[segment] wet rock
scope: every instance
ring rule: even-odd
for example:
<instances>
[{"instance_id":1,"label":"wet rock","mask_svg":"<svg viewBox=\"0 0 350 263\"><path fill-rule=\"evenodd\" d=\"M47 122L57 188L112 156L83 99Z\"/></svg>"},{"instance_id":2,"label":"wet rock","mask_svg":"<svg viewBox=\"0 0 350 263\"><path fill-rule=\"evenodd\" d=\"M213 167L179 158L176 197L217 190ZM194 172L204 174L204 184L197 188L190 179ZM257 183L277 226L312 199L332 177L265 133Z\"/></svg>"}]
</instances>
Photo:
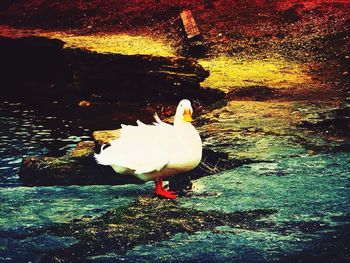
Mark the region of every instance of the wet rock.
<instances>
[{"instance_id":1,"label":"wet rock","mask_svg":"<svg viewBox=\"0 0 350 263\"><path fill-rule=\"evenodd\" d=\"M246 99L259 101L270 100L276 98L278 93L277 90L266 86L249 86L245 87L240 87L232 88L231 90L226 96L229 100L238 99Z\"/></svg>"},{"instance_id":2,"label":"wet rock","mask_svg":"<svg viewBox=\"0 0 350 263\"><path fill-rule=\"evenodd\" d=\"M314 113L313 118L307 118L302 121L301 126L310 129L322 132L322 133L330 135L339 135L350 136L350 112L347 103L345 103L339 107L327 110Z\"/></svg>"},{"instance_id":3,"label":"wet rock","mask_svg":"<svg viewBox=\"0 0 350 263\"><path fill-rule=\"evenodd\" d=\"M203 256L215 243L217 253L224 256L225 260L233 257L237 258L245 253L239 249L247 245L267 257L271 255L271 251L278 257L287 257L291 254L309 247L310 241L317 245L320 232L328 233L330 239L325 243L324 253L332 247L327 245L332 240L343 248L349 244L346 238L341 238L340 232L334 234L331 227L334 223L333 216L338 216L338 223L350 219L345 215L348 211L348 190L345 186L349 178L346 176L348 157L347 153L332 155L323 155L305 156L298 158L284 158L275 163L264 163L244 166L213 177L204 177L193 183L198 187L190 198L181 198L178 202L187 207L208 211L217 209L228 214L237 211L247 211L258 208L277 208L278 212L269 218L249 223L248 232L241 225L230 227L216 227L212 230L205 231L201 229L194 233L183 231L184 235L177 235L170 230L170 237L163 242L154 241L157 237L158 232L152 230L160 225L153 223L147 223L157 217L162 219L166 210L174 219L168 224L175 224L183 219L183 213L164 205L173 203L165 200L161 205L162 200L145 197L140 198L146 204L140 210L131 205L129 210L135 210L135 214L130 214L127 205L117 210L120 212L110 213L105 218L114 218L123 225L124 219L118 220L116 214L127 214L131 224L137 225L134 229L114 222L108 221L109 226L103 227L103 234L99 235L100 225L91 217L85 217L75 220L73 224L56 225L52 228L45 226L43 231L53 231L45 235L56 235L69 236L74 233L74 239L84 245L65 250L61 248L46 256L73 261L71 251L93 251L86 257L111 256L106 261L114 262L113 257L127 258L124 261L132 261L132 253L139 255L142 260L147 260L146 256L151 248L154 254L165 249L162 255L175 250L175 255L179 250L185 254L187 249L191 251L188 255L173 256L174 261L182 257L190 262L191 256ZM121 238L122 242L132 242L123 250L114 245L113 238L119 238L119 234L113 235L115 230L124 233L125 239ZM183 211L189 215L182 223L192 226L192 212ZM217 242L221 239L211 234L212 232L216 234L227 235L223 243ZM104 238L109 233L113 244L109 247ZM149 232L140 230L139 224L151 227ZM77 256L77 260L85 261L86 254L83 252ZM153 207L152 217L148 217L148 212L144 210ZM205 252L196 254L195 247ZM283 177L279 176L281 170L287 174ZM195 242L199 239L197 235L202 235L201 242ZM298 247L290 246L297 240ZM167 231L167 227L161 225L161 229ZM314 248L311 253L317 253L318 249ZM98 243L103 244L103 248L98 248ZM331 251L337 252L336 245ZM179 222L179 232L183 229ZM161 260L161 255L153 261ZM122 204L116 200L116 206ZM60 233L56 228L64 229ZM182 238L188 234L189 239ZM241 251L238 256L235 251ZM243 259L253 258L248 256Z\"/></svg>"},{"instance_id":4,"label":"wet rock","mask_svg":"<svg viewBox=\"0 0 350 263\"><path fill-rule=\"evenodd\" d=\"M105 144L112 140L119 138L121 129L116 129L118 130L111 130L97 131L93 132L93 134L92 136L97 145L100 145Z\"/></svg>"},{"instance_id":5,"label":"wet rock","mask_svg":"<svg viewBox=\"0 0 350 263\"><path fill-rule=\"evenodd\" d=\"M80 142L75 150L61 157L24 157L19 172L19 176L24 185L31 186L67 185L82 185L105 184L112 184L143 183L140 180L133 176L121 175L116 176L115 172L111 167L98 165L93 156L94 142Z\"/></svg>"},{"instance_id":6,"label":"wet rock","mask_svg":"<svg viewBox=\"0 0 350 263\"><path fill-rule=\"evenodd\" d=\"M70 247L65 249L61 249L49 254L45 255L43 261L58 262L77 262L86 261L87 258L107 252L112 250L118 253L122 253L136 245L153 243L159 241L166 240L175 234L183 232L188 233L194 233L200 231L213 230L218 226L228 225L236 228L251 229L256 229L255 220L268 216L276 212L276 210L270 209L260 209L248 211L242 211L230 213L224 213L215 211L209 212L198 211L194 209L180 207L176 201L160 200L158 198L140 197L135 202L128 206L109 211L104 215L96 219L90 218L83 218L67 224L60 224L36 231L58 236L72 236L79 241Z\"/></svg>"}]
</instances>

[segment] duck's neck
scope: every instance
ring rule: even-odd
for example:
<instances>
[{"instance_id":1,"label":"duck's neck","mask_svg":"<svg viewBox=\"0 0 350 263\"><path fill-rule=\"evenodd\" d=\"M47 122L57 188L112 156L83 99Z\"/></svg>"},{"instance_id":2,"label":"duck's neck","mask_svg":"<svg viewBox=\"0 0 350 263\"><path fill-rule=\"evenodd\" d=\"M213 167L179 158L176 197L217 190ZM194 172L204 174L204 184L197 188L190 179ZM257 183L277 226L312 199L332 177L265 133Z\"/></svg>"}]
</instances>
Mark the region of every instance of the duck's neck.
<instances>
[{"instance_id":1,"label":"duck's neck","mask_svg":"<svg viewBox=\"0 0 350 263\"><path fill-rule=\"evenodd\" d=\"M189 122L187 122L182 119L184 118L176 118L175 116L174 122L174 126L177 127L190 127L193 125Z\"/></svg>"}]
</instances>

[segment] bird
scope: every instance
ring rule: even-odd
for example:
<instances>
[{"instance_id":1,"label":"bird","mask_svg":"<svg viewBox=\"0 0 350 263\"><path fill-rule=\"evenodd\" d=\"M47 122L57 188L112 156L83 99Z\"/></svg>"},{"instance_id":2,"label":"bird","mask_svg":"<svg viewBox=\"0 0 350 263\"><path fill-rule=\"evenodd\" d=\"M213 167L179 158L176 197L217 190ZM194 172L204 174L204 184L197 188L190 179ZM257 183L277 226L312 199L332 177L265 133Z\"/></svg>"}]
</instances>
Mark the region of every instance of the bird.
<instances>
[{"instance_id":1,"label":"bird","mask_svg":"<svg viewBox=\"0 0 350 263\"><path fill-rule=\"evenodd\" d=\"M201 160L202 156L202 140L197 130L192 124L193 109L191 103L188 99L183 99L179 103L176 109L173 125L163 122L155 112L154 116L155 122L149 125L137 120L136 126L122 124L121 127L120 137L111 141L107 144L101 145L101 153L95 153L94 156L98 164L105 165L110 165L116 173L133 175L146 182L153 180L155 183L155 195L161 197L169 199L173 199L177 197L175 192L167 190L163 187L163 180L164 178L189 171L197 167Z\"/></svg>"}]
</instances>

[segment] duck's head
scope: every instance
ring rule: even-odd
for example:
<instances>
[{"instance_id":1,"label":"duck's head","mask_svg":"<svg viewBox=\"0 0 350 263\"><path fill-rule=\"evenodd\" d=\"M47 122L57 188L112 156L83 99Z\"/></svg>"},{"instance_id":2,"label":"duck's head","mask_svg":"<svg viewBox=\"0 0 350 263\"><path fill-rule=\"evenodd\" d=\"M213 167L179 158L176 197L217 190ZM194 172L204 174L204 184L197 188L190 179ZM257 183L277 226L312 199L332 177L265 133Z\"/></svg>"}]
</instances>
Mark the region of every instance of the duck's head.
<instances>
[{"instance_id":1,"label":"duck's head","mask_svg":"<svg viewBox=\"0 0 350 263\"><path fill-rule=\"evenodd\" d=\"M193 111L190 100L184 99L180 101L177 107L175 117L174 123L186 123L191 122L193 121L192 117Z\"/></svg>"}]
</instances>

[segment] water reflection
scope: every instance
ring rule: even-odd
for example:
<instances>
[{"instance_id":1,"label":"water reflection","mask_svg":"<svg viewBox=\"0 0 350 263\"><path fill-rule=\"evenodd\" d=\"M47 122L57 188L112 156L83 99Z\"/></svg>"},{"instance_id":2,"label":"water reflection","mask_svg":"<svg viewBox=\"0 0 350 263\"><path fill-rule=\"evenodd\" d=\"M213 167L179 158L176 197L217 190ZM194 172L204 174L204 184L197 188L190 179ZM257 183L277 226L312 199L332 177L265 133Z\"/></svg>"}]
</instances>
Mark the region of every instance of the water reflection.
<instances>
[{"instance_id":1,"label":"water reflection","mask_svg":"<svg viewBox=\"0 0 350 263\"><path fill-rule=\"evenodd\" d=\"M31 108L21 103L5 101L0 103L0 160L0 186L10 186L19 184L17 173L23 156L40 155L48 154L51 155L60 155L75 147L78 142L89 139L91 132L89 129L83 127L79 122L66 119L60 119L56 117L42 114Z\"/></svg>"}]
</instances>

